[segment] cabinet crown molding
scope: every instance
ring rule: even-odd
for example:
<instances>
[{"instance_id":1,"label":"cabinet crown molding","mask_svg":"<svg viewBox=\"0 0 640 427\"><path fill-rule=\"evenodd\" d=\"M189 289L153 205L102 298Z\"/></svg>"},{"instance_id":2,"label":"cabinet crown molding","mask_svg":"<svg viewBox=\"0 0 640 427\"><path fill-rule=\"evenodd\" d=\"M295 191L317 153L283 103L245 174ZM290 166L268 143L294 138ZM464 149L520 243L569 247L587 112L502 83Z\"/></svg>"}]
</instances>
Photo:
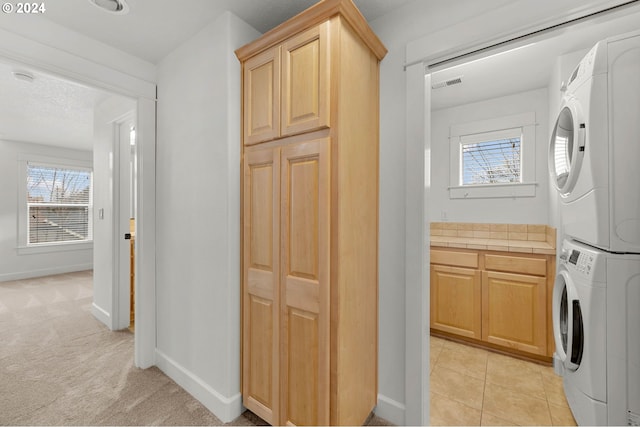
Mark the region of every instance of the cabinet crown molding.
<instances>
[{"instance_id":1,"label":"cabinet crown molding","mask_svg":"<svg viewBox=\"0 0 640 427\"><path fill-rule=\"evenodd\" d=\"M235 51L236 56L242 62L258 53L275 45L288 38L294 33L298 33L333 17L339 15L345 19L379 60L383 59L387 52L386 48L369 26L364 17L351 0L322 0L313 6L288 20L262 35L261 37Z\"/></svg>"}]
</instances>

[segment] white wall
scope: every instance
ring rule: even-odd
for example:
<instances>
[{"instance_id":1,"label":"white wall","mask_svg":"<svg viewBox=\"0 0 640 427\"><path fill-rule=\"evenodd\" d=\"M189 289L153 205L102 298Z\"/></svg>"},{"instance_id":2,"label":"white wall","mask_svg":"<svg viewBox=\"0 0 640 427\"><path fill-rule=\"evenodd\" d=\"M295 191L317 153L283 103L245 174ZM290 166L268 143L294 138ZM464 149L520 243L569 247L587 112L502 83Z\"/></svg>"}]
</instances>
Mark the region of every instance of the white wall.
<instances>
[{"instance_id":1,"label":"white wall","mask_svg":"<svg viewBox=\"0 0 640 427\"><path fill-rule=\"evenodd\" d=\"M92 268L93 249L56 251L41 253L18 254L18 246L23 245L18 242L18 189L20 185L27 185L18 181L19 171L19 157L26 156L40 156L63 159L79 160L91 163L91 152L53 147L35 144L0 140L0 201L0 266L0 281L14 280L75 271L80 271Z\"/></svg>"},{"instance_id":2,"label":"white wall","mask_svg":"<svg viewBox=\"0 0 640 427\"><path fill-rule=\"evenodd\" d=\"M223 421L229 421L241 413L240 382L240 276L239 254L240 106L240 67L233 50L257 37L259 33L230 13L225 13L162 60L158 66L157 213L157 362L159 367L201 401Z\"/></svg>"},{"instance_id":3,"label":"white wall","mask_svg":"<svg viewBox=\"0 0 640 427\"><path fill-rule=\"evenodd\" d=\"M432 159L431 170L431 199L429 216L432 221L446 220L456 222L517 223L548 224L548 201L549 197L547 168L548 108L547 89L543 88L502 97L445 109L432 111L431 150ZM449 138L450 126L530 112L535 113L536 122L535 141L524 141L524 144L535 143L535 181L538 185L535 191L535 197L471 199L450 199L448 188L450 184L450 145ZM441 217L444 210L446 218Z\"/></svg>"}]
</instances>

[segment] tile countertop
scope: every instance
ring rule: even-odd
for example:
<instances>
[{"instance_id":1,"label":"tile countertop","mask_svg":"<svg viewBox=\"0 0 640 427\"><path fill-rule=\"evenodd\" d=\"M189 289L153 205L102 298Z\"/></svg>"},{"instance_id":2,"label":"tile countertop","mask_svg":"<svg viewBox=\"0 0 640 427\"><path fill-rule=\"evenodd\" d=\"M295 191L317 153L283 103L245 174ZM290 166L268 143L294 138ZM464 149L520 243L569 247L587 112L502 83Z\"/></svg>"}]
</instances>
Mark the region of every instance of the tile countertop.
<instances>
[{"instance_id":1,"label":"tile countertop","mask_svg":"<svg viewBox=\"0 0 640 427\"><path fill-rule=\"evenodd\" d=\"M430 243L431 247L444 247L513 252L555 255L556 229L545 225L508 224L444 223L431 223L431 232Z\"/></svg>"}]
</instances>

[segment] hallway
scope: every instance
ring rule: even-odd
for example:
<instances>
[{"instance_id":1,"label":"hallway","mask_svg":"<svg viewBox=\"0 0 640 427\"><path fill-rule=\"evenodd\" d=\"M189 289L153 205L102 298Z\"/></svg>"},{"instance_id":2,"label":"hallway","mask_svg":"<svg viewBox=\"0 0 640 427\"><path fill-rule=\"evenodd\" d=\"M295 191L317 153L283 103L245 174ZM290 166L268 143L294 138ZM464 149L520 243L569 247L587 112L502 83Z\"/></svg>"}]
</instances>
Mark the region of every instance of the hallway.
<instances>
[{"instance_id":1,"label":"hallway","mask_svg":"<svg viewBox=\"0 0 640 427\"><path fill-rule=\"evenodd\" d=\"M0 404L0 425L223 425L220 421L200 403L156 368L141 370L133 366L133 335L128 331L111 332L91 315L92 293L92 271L87 271L0 283ZM262 422L249 413L234 420L235 425L255 425Z\"/></svg>"}]
</instances>

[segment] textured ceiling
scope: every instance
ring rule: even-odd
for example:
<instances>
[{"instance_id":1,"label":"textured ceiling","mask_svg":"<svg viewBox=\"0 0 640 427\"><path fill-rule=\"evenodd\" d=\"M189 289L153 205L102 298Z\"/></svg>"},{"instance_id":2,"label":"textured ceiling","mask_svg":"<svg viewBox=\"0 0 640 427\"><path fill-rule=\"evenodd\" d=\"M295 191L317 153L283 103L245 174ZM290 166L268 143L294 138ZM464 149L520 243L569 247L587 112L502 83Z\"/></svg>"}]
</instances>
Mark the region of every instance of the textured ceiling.
<instances>
[{"instance_id":1,"label":"textured ceiling","mask_svg":"<svg viewBox=\"0 0 640 427\"><path fill-rule=\"evenodd\" d=\"M34 80L30 82L15 79L12 72L26 69L13 64L0 63L0 91L2 98L0 105L0 139L35 143L87 150L91 150L93 142L93 123L94 107L111 95L101 91L89 88L54 77L28 71L34 76Z\"/></svg>"}]
</instances>

